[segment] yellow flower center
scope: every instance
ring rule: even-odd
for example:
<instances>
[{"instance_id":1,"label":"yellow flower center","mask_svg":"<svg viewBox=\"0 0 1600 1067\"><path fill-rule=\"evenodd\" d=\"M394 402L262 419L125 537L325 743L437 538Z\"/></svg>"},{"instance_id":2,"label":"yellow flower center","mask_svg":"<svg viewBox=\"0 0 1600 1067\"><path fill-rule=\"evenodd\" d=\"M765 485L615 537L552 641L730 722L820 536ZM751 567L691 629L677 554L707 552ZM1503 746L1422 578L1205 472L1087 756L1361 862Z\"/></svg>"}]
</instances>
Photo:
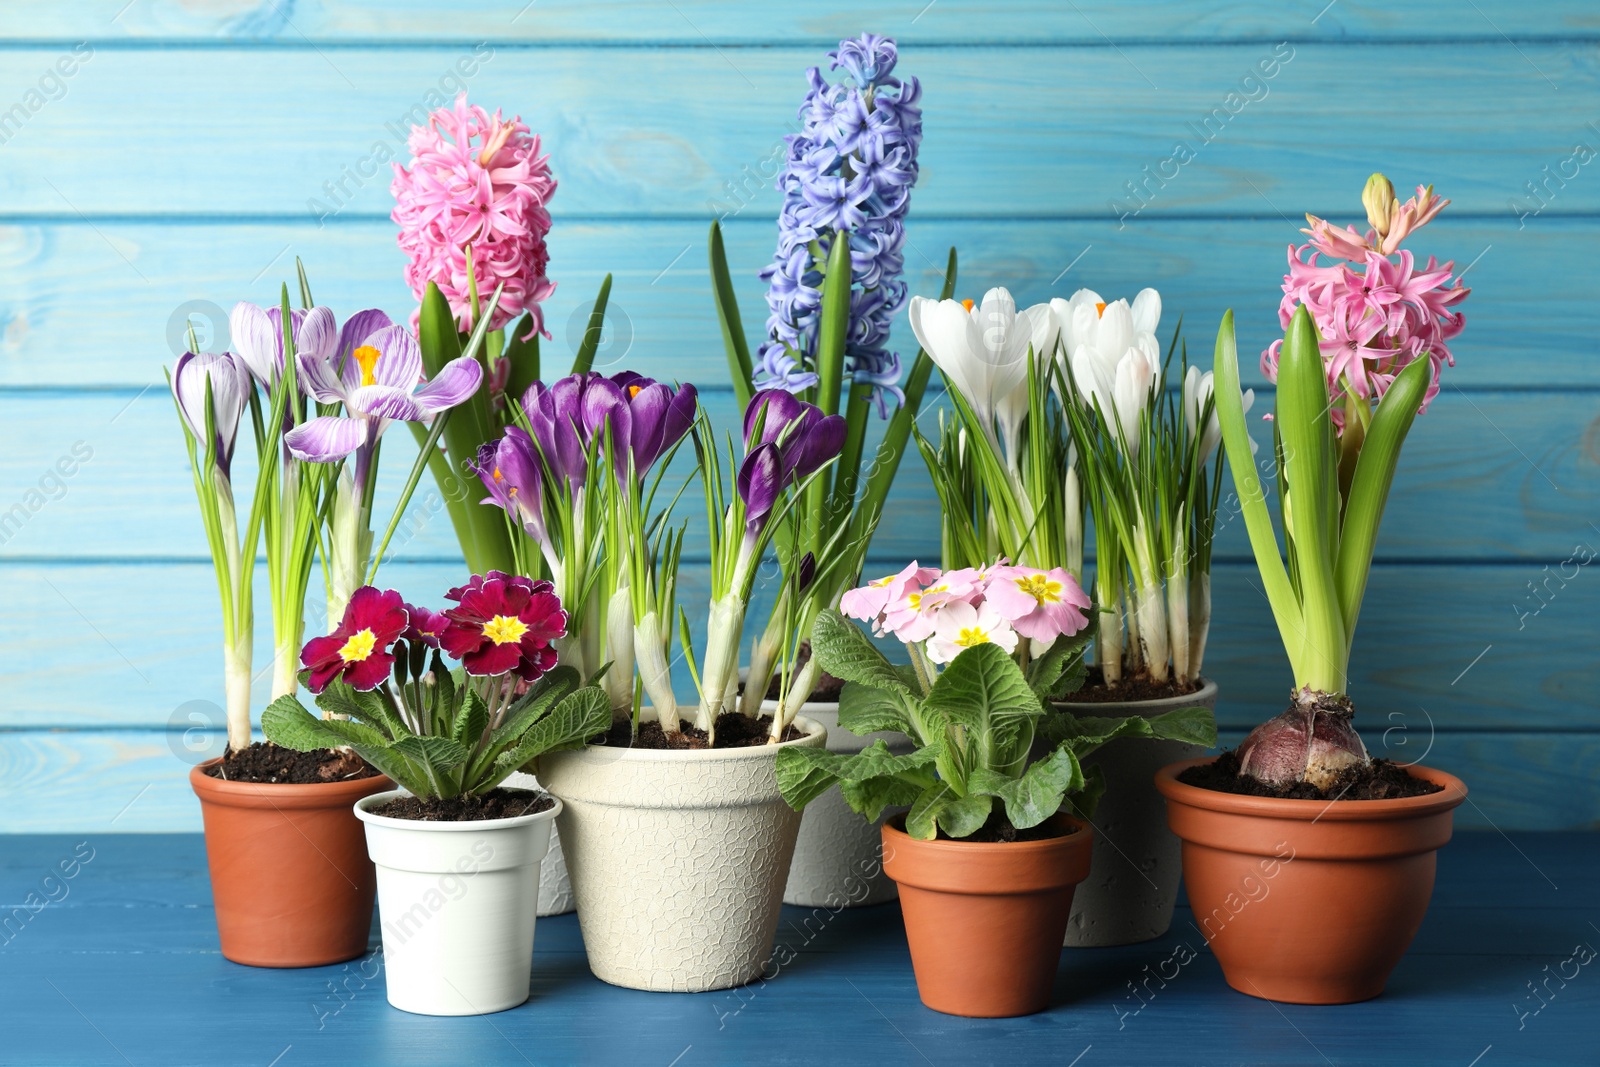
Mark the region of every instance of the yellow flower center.
<instances>
[{"instance_id":1,"label":"yellow flower center","mask_svg":"<svg viewBox=\"0 0 1600 1067\"><path fill-rule=\"evenodd\" d=\"M1047 574L1036 573L1015 579L1016 585L1025 593L1031 596L1040 604L1057 603L1061 602L1062 583L1051 579Z\"/></svg>"},{"instance_id":2,"label":"yellow flower center","mask_svg":"<svg viewBox=\"0 0 1600 1067\"><path fill-rule=\"evenodd\" d=\"M376 347L364 345L355 349L352 355L361 369L361 386L371 386L376 384L373 372L376 363L381 355Z\"/></svg>"},{"instance_id":3,"label":"yellow flower center","mask_svg":"<svg viewBox=\"0 0 1600 1067\"><path fill-rule=\"evenodd\" d=\"M895 576L891 575L869 582L870 586L879 588L886 587L894 580Z\"/></svg>"},{"instance_id":4,"label":"yellow flower center","mask_svg":"<svg viewBox=\"0 0 1600 1067\"><path fill-rule=\"evenodd\" d=\"M363 661L371 655L376 645L375 635L369 627L350 636L340 649L339 654L344 663L350 663Z\"/></svg>"},{"instance_id":5,"label":"yellow flower center","mask_svg":"<svg viewBox=\"0 0 1600 1067\"><path fill-rule=\"evenodd\" d=\"M972 299L963 299L961 303L965 310L969 312L969 313L974 309L975 303Z\"/></svg>"},{"instance_id":6,"label":"yellow flower center","mask_svg":"<svg viewBox=\"0 0 1600 1067\"><path fill-rule=\"evenodd\" d=\"M519 642L529 629L528 625L515 616L497 615L483 626L482 633L497 645Z\"/></svg>"},{"instance_id":7,"label":"yellow flower center","mask_svg":"<svg viewBox=\"0 0 1600 1067\"><path fill-rule=\"evenodd\" d=\"M627 389L629 398L631 399L636 397L641 391L641 387L637 385L630 385Z\"/></svg>"},{"instance_id":8,"label":"yellow flower center","mask_svg":"<svg viewBox=\"0 0 1600 1067\"><path fill-rule=\"evenodd\" d=\"M990 642L987 632L977 626L961 628L954 643L962 647L971 647Z\"/></svg>"},{"instance_id":9,"label":"yellow flower center","mask_svg":"<svg viewBox=\"0 0 1600 1067\"><path fill-rule=\"evenodd\" d=\"M1095 306L1097 310L1097 317L1102 317L1104 311L1107 306L1106 302L1096 302Z\"/></svg>"},{"instance_id":10,"label":"yellow flower center","mask_svg":"<svg viewBox=\"0 0 1600 1067\"><path fill-rule=\"evenodd\" d=\"M924 596L945 592L949 588L941 584L937 584L921 592L911 593L908 598L909 605L914 610L920 609L920 603Z\"/></svg>"}]
</instances>

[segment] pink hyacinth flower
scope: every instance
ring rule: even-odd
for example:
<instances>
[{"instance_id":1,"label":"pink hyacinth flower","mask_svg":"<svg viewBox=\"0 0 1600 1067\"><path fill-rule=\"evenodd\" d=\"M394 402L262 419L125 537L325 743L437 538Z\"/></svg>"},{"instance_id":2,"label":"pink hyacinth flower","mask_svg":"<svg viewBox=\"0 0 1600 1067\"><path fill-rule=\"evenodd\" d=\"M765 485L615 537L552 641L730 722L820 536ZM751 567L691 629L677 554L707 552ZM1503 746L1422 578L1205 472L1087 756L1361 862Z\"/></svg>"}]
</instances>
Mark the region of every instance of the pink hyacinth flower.
<instances>
[{"instance_id":1,"label":"pink hyacinth flower","mask_svg":"<svg viewBox=\"0 0 1600 1067\"><path fill-rule=\"evenodd\" d=\"M545 155L540 155L540 141L517 116L509 121L468 103L463 92L451 107L434 110L426 127L412 127L409 143L413 156L409 170L396 162L391 189L397 203L390 216L399 227L398 244L409 258L404 277L420 304L429 282L435 283L446 298L462 333L473 329L469 282L475 282L481 301L487 301L498 285L505 287L489 329L499 329L526 312L532 316L534 330L547 337L540 305L553 294L555 286L546 276L549 255L545 240L552 222L546 206L557 188ZM471 277L468 273L468 249L471 253Z\"/></svg>"},{"instance_id":2,"label":"pink hyacinth flower","mask_svg":"<svg viewBox=\"0 0 1600 1067\"><path fill-rule=\"evenodd\" d=\"M1059 567L1046 570L1035 568L1009 567L995 575L987 588L985 603L1006 620L1019 634L1032 640L1049 643L1062 635L1077 634L1087 623L1087 610L1091 604L1090 599L1068 572Z\"/></svg>"}]
</instances>

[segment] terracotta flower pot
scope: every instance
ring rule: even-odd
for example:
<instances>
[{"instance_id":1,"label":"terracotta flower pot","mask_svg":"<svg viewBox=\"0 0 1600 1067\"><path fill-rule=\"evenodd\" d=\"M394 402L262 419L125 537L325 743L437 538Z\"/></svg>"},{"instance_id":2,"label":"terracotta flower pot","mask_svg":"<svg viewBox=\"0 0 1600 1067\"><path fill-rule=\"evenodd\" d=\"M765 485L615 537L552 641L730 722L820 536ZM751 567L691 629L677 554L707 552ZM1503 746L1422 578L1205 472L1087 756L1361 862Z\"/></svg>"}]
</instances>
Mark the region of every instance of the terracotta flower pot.
<instances>
[{"instance_id":1,"label":"terracotta flower pot","mask_svg":"<svg viewBox=\"0 0 1600 1067\"><path fill-rule=\"evenodd\" d=\"M972 1017L1009 1017L1034 1013L1048 1007L1075 886L1089 875L1093 832L1082 822L1057 814L1051 824L1076 831L1065 836L1036 841L1009 843L916 840L904 832L904 815L892 817L882 828L885 870L899 885L901 905L920 998L927 1007L949 1014Z\"/></svg>"},{"instance_id":2,"label":"terracotta flower pot","mask_svg":"<svg viewBox=\"0 0 1600 1067\"><path fill-rule=\"evenodd\" d=\"M1108 786L1094 813L1095 846L1091 876L1077 889L1064 943L1069 947L1104 947L1148 941L1165 935L1171 924L1181 873L1180 843L1168 827L1166 805L1152 783L1153 774L1171 762L1202 757L1206 747L1172 740L1125 738L1108 743L1085 757L1084 768L1100 766ZM1202 706L1215 710L1218 688L1215 682L1201 677L1201 689L1189 695L1156 700L1084 704L1062 703L1075 714L1114 717L1139 715L1145 718L1183 708Z\"/></svg>"},{"instance_id":3,"label":"terracotta flower pot","mask_svg":"<svg viewBox=\"0 0 1600 1067\"><path fill-rule=\"evenodd\" d=\"M1424 919L1434 882L1437 850L1451 838L1452 810L1466 798L1466 786L1451 774L1420 766L1410 767L1412 775L1445 787L1435 794L1393 800L1328 802L1240 796L1187 785L1176 779L1181 772L1207 760L1192 760L1166 767L1156 775L1156 786L1167 799L1170 825L1182 840L1183 874L1194 917L1233 989L1268 1000L1309 1004L1351 1003L1378 996Z\"/></svg>"},{"instance_id":4,"label":"terracotta flower pot","mask_svg":"<svg viewBox=\"0 0 1600 1067\"><path fill-rule=\"evenodd\" d=\"M222 954L232 962L263 967L310 967L342 962L362 956L367 950L376 880L362 829L352 810L357 799L395 787L385 775L319 784L270 784L224 781L204 772L221 761L212 759L191 769L190 783L201 803L208 860Z\"/></svg>"}]
</instances>

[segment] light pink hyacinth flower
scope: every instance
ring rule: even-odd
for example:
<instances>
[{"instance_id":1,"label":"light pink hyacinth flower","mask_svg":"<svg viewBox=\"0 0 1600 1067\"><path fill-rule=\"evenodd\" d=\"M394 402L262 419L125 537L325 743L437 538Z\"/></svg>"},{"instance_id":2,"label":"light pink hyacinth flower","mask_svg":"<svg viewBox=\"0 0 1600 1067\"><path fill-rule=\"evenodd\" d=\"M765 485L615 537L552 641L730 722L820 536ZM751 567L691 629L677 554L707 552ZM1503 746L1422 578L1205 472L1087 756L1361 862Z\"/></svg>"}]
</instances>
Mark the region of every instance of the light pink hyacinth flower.
<instances>
[{"instance_id":1,"label":"light pink hyacinth flower","mask_svg":"<svg viewBox=\"0 0 1600 1067\"><path fill-rule=\"evenodd\" d=\"M426 127L413 127L408 141L413 155L409 169L396 163L391 189L397 203L390 216L399 227L398 244L408 257L405 278L419 304L430 281L436 283L449 303L462 333L473 328L467 250L471 249L471 273L481 300L486 302L499 284L505 287L489 329L501 328L526 312L532 316L534 330L547 337L540 304L553 294L555 286L546 276L549 256L545 240L552 222L547 207L557 187L537 138L517 116L509 121L468 103L463 92L451 107L434 110Z\"/></svg>"}]
</instances>

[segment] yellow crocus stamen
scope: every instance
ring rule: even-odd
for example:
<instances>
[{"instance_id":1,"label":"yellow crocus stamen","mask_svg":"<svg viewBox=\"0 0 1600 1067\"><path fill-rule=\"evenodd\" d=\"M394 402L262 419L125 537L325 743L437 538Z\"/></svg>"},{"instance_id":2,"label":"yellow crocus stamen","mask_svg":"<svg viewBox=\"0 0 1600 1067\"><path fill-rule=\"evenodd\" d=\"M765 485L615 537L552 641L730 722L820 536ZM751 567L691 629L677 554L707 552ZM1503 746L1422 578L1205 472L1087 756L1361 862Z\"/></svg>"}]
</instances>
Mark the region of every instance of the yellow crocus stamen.
<instances>
[{"instance_id":1,"label":"yellow crocus stamen","mask_svg":"<svg viewBox=\"0 0 1600 1067\"><path fill-rule=\"evenodd\" d=\"M1062 583L1051 579L1047 574L1035 573L1014 580L1019 589L1031 596L1040 604L1061 603Z\"/></svg>"},{"instance_id":2,"label":"yellow crocus stamen","mask_svg":"<svg viewBox=\"0 0 1600 1067\"><path fill-rule=\"evenodd\" d=\"M975 303L972 299L964 299L960 302L966 311L970 312L974 309Z\"/></svg>"},{"instance_id":3,"label":"yellow crocus stamen","mask_svg":"<svg viewBox=\"0 0 1600 1067\"><path fill-rule=\"evenodd\" d=\"M641 390L641 387L637 385L631 385L627 387L628 395L630 399L635 398Z\"/></svg>"},{"instance_id":4,"label":"yellow crocus stamen","mask_svg":"<svg viewBox=\"0 0 1600 1067\"><path fill-rule=\"evenodd\" d=\"M373 372L376 363L380 357L380 351L372 346L364 345L355 349L352 355L361 370L361 386L371 386L376 384Z\"/></svg>"},{"instance_id":5,"label":"yellow crocus stamen","mask_svg":"<svg viewBox=\"0 0 1600 1067\"><path fill-rule=\"evenodd\" d=\"M1097 317L1103 316L1103 312L1108 305L1104 302L1096 302L1095 306L1097 310Z\"/></svg>"},{"instance_id":6,"label":"yellow crocus stamen","mask_svg":"<svg viewBox=\"0 0 1600 1067\"><path fill-rule=\"evenodd\" d=\"M376 645L375 634L369 627L350 636L340 649L339 654L344 663L362 662L371 655Z\"/></svg>"},{"instance_id":7,"label":"yellow crocus stamen","mask_svg":"<svg viewBox=\"0 0 1600 1067\"><path fill-rule=\"evenodd\" d=\"M497 645L519 642L522 636L528 632L529 626L516 616L496 615L483 626L482 633Z\"/></svg>"}]
</instances>

